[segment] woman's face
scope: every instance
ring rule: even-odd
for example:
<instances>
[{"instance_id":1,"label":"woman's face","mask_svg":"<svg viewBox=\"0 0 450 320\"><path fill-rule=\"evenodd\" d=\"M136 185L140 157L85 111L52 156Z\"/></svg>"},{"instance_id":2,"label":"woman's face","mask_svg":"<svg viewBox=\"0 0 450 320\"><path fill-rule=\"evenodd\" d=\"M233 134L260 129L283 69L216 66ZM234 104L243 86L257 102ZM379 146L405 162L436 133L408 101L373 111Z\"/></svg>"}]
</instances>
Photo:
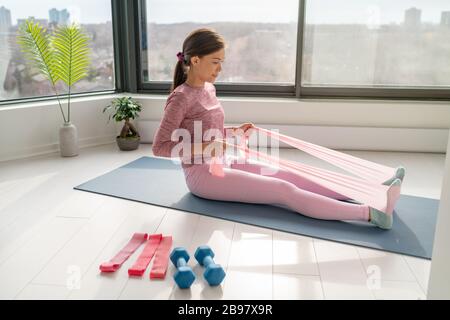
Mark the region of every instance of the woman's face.
<instances>
[{"instance_id":1,"label":"woman's face","mask_svg":"<svg viewBox=\"0 0 450 320\"><path fill-rule=\"evenodd\" d=\"M192 61L194 65L194 71L196 75L200 80L212 83L214 83L222 69L222 64L225 58L225 49L221 49L217 51L208 55L206 55L201 58L193 57Z\"/></svg>"}]
</instances>

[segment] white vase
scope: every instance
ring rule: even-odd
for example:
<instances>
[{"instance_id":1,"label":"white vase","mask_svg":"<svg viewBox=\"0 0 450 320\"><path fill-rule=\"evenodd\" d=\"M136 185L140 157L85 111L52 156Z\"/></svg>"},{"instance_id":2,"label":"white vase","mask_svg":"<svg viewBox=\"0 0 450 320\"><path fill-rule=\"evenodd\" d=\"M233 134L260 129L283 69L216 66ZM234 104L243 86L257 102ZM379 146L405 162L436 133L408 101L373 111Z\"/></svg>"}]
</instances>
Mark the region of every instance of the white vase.
<instances>
[{"instance_id":1,"label":"white vase","mask_svg":"<svg viewBox=\"0 0 450 320\"><path fill-rule=\"evenodd\" d=\"M59 140L60 150L61 156L66 157L78 156L78 141L77 128L70 122L66 122L59 128Z\"/></svg>"}]
</instances>

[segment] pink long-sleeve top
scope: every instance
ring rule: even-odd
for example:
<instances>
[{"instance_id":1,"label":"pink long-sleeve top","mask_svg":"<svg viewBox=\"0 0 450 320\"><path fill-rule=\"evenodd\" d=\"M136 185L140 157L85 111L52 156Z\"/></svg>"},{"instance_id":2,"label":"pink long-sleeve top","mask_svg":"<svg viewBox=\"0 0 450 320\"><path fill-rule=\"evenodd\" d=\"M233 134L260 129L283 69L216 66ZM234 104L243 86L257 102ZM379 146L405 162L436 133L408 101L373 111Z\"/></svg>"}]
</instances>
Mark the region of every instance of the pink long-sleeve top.
<instances>
[{"instance_id":1,"label":"pink long-sleeve top","mask_svg":"<svg viewBox=\"0 0 450 320\"><path fill-rule=\"evenodd\" d=\"M225 139L229 133L228 127L224 128L224 110L217 98L215 86L211 83L205 82L204 87L199 88L191 86L185 83L178 86L168 97L164 110L164 115L156 132L153 141L152 151L155 156L166 157L181 157L181 147L183 143L182 131L177 131L173 142L171 138L173 131L177 129L186 129L189 133L189 149L191 143L194 143L194 121L198 129L201 126L201 138L195 136L195 142L199 143L213 140L216 138L221 139ZM184 169L194 165L193 159L190 162L184 160L180 163ZM172 149L180 143L175 152L173 154ZM210 136L204 136L208 129ZM203 164L209 156L203 157ZM201 160L202 156L196 156L196 158Z\"/></svg>"}]
</instances>

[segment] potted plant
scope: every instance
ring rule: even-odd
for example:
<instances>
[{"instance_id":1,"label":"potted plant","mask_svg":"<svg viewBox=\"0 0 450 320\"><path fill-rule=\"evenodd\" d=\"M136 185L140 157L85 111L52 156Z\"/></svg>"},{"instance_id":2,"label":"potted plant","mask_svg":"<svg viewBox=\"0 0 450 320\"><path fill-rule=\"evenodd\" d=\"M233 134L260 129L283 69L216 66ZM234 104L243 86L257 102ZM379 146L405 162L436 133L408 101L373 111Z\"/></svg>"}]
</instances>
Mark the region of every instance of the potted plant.
<instances>
[{"instance_id":1,"label":"potted plant","mask_svg":"<svg viewBox=\"0 0 450 320\"><path fill-rule=\"evenodd\" d=\"M137 129L130 121L130 119L134 119L138 117L141 110L141 104L129 97L121 97L113 100L111 104L107 106L103 109L103 113L113 108L115 113L109 116L108 124L112 116L117 122L125 121L120 133L121 134L115 138L120 149L124 151L134 150L138 148L140 141L140 136Z\"/></svg>"},{"instance_id":2,"label":"potted plant","mask_svg":"<svg viewBox=\"0 0 450 320\"><path fill-rule=\"evenodd\" d=\"M55 28L52 35L48 34L46 30L36 22L31 19L27 19L19 28L17 39L22 51L30 66L35 68L48 79L55 93L63 118L64 122L59 131L59 140L61 156L74 156L78 155L78 139L77 128L70 122L70 105L71 91L74 84L87 76L90 63L89 59L88 36L81 29L78 25L74 24L67 26L59 26ZM68 86L67 117L65 115L61 104L60 95L55 87L60 80Z\"/></svg>"}]
</instances>

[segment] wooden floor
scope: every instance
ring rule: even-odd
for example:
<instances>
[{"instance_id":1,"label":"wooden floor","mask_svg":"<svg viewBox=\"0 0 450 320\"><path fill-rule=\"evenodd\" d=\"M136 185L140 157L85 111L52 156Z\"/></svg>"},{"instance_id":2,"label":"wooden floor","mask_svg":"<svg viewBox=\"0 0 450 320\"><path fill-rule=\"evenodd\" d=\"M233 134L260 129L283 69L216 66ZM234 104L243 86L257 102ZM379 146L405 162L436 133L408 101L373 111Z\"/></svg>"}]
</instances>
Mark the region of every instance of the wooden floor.
<instances>
[{"instance_id":1,"label":"wooden floor","mask_svg":"<svg viewBox=\"0 0 450 320\"><path fill-rule=\"evenodd\" d=\"M141 145L137 151L121 152L114 143L101 146L82 149L77 157L63 159L58 153L0 163L0 299L425 299L430 266L430 261L411 257L305 237L212 218L185 212L74 190L73 187L145 155L152 155L151 145ZM149 269L142 279L128 278L127 269L138 254L133 255L115 274L101 275L98 269L99 264L110 259L128 240L133 233L140 232L173 235L174 246L186 246L191 254L199 244L210 244L216 252L215 260L226 268L227 275L221 286L213 288L207 286L193 258L190 262L198 278L190 290L179 290L171 279L175 269L171 265L164 280L149 280ZM402 189L403 194L417 195L439 199L446 154L436 154L346 151L350 154L394 167L400 163L408 169ZM328 164L292 149L281 149L280 156L327 168Z\"/></svg>"}]
</instances>

